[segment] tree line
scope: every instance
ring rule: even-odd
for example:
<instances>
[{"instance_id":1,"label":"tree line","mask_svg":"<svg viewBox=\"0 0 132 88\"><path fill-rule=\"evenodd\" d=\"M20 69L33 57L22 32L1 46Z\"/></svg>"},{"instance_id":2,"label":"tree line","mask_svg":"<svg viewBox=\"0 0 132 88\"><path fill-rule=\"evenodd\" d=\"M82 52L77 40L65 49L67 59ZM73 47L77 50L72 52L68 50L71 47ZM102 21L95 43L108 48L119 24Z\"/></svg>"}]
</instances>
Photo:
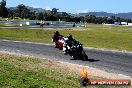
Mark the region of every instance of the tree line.
<instances>
[{"instance_id":1,"label":"tree line","mask_svg":"<svg viewBox=\"0 0 132 88\"><path fill-rule=\"evenodd\" d=\"M46 10L43 12L38 12L32 11L25 6L26 5L21 4L17 6L17 9L14 9L6 8L6 0L2 0L0 3L0 17L7 18L7 17L13 19L16 17L18 17L22 19L38 20L53 21L57 21L59 20L69 22L74 22L78 23L82 22L85 23L85 22L89 23L100 24L104 23L111 24L115 22L130 22L131 24L132 20L130 19L125 19L118 17L113 16L109 17L98 17L93 15L79 16L74 16L68 13L64 12L58 12L59 9L55 8L54 8L50 11L51 10Z\"/></svg>"}]
</instances>

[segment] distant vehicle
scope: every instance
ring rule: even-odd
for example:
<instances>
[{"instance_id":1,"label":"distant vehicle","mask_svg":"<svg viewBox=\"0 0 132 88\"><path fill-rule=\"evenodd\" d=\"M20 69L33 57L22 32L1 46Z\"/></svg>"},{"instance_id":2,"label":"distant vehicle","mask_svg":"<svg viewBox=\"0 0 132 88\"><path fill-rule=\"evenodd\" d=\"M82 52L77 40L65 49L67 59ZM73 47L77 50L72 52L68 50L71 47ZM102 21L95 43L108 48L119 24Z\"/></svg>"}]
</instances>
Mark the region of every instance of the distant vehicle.
<instances>
[{"instance_id":1,"label":"distant vehicle","mask_svg":"<svg viewBox=\"0 0 132 88\"><path fill-rule=\"evenodd\" d=\"M52 25L48 22L43 22L43 25ZM40 25L42 23L40 22L36 22L36 25Z\"/></svg>"},{"instance_id":2,"label":"distant vehicle","mask_svg":"<svg viewBox=\"0 0 132 88\"><path fill-rule=\"evenodd\" d=\"M73 27L75 27L76 26L74 22Z\"/></svg>"}]
</instances>

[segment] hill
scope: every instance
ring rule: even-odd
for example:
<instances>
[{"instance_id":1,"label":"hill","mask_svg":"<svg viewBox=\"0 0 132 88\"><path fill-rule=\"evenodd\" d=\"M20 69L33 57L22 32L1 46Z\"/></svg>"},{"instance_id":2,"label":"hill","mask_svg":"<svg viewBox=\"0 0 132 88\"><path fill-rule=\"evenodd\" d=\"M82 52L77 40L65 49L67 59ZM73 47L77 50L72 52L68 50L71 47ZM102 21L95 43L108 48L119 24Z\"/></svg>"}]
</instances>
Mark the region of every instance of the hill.
<instances>
[{"instance_id":1,"label":"hill","mask_svg":"<svg viewBox=\"0 0 132 88\"><path fill-rule=\"evenodd\" d=\"M103 16L108 17L112 16L119 17L127 19L132 19L132 12L126 13L116 13L118 14L113 13L101 12L90 12L88 13L79 13L80 16L92 15L99 16Z\"/></svg>"}]
</instances>

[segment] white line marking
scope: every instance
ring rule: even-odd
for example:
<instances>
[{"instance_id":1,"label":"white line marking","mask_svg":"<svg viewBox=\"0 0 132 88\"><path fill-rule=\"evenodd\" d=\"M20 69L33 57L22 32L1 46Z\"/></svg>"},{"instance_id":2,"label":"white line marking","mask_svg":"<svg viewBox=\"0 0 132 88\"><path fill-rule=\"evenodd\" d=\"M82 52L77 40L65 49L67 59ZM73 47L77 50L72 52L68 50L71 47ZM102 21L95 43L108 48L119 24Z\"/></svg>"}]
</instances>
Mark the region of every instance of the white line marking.
<instances>
[{"instance_id":1,"label":"white line marking","mask_svg":"<svg viewBox=\"0 0 132 88\"><path fill-rule=\"evenodd\" d=\"M117 75L125 78L132 78L129 76L121 74L119 74Z\"/></svg>"}]
</instances>

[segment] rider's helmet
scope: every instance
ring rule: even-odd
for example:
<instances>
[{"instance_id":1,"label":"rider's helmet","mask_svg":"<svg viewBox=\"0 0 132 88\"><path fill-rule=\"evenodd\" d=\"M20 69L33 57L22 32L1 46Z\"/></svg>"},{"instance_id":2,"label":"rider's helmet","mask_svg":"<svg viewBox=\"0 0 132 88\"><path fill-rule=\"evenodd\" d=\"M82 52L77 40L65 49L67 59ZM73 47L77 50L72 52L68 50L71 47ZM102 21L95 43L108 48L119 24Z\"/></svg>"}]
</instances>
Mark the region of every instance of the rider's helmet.
<instances>
[{"instance_id":1,"label":"rider's helmet","mask_svg":"<svg viewBox=\"0 0 132 88\"><path fill-rule=\"evenodd\" d=\"M70 40L73 40L72 35L70 34L66 37Z\"/></svg>"},{"instance_id":2,"label":"rider's helmet","mask_svg":"<svg viewBox=\"0 0 132 88\"><path fill-rule=\"evenodd\" d=\"M55 35L59 35L60 34L59 31L54 32L57 34Z\"/></svg>"}]
</instances>

